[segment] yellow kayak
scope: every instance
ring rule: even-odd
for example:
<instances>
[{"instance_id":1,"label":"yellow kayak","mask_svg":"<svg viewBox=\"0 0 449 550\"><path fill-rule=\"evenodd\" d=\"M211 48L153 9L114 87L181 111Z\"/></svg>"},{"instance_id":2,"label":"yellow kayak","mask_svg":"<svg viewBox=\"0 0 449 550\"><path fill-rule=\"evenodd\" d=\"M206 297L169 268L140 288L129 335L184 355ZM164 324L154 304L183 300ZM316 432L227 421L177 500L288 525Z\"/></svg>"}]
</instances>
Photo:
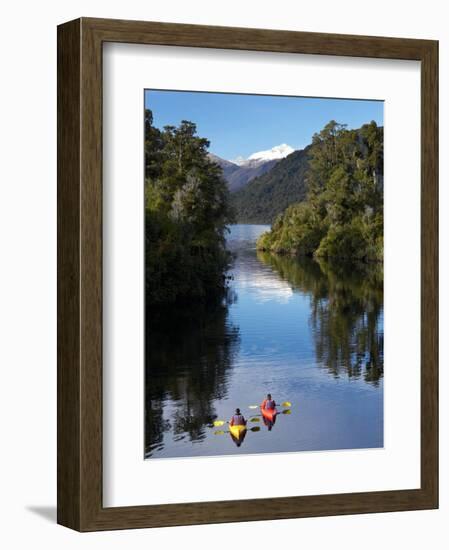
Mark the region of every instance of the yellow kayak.
<instances>
[{"instance_id":1,"label":"yellow kayak","mask_svg":"<svg viewBox=\"0 0 449 550\"><path fill-rule=\"evenodd\" d=\"M240 439L246 430L246 426L244 425L235 425L233 426L229 426L229 430L232 435L237 439Z\"/></svg>"}]
</instances>

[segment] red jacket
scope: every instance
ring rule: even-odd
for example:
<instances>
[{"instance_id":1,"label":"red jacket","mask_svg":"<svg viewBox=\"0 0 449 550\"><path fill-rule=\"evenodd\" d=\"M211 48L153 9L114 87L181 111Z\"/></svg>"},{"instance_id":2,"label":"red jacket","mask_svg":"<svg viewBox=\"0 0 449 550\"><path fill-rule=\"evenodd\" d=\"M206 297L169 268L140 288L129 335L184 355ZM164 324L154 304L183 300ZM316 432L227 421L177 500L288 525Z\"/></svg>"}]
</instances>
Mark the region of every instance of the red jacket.
<instances>
[{"instance_id":1,"label":"red jacket","mask_svg":"<svg viewBox=\"0 0 449 550\"><path fill-rule=\"evenodd\" d=\"M264 399L264 400L261 405L261 409L265 409L267 408L266 406L268 399ZM273 409L276 407L276 404L274 400L273 399L271 401L272 405L273 406L268 408Z\"/></svg>"}]
</instances>

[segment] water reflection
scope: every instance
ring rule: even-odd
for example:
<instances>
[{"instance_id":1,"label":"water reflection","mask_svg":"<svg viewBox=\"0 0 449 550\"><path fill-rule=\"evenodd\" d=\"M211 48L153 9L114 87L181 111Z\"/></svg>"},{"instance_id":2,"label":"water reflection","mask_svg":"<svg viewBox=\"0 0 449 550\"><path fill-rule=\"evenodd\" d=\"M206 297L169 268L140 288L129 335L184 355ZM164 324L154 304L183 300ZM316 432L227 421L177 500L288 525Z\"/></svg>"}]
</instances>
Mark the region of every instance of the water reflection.
<instances>
[{"instance_id":1,"label":"water reflection","mask_svg":"<svg viewBox=\"0 0 449 550\"><path fill-rule=\"evenodd\" d=\"M179 457L309 450L370 448L383 446L383 273L380 265L346 265L256 253L255 242L266 226L237 225L232 227L227 240L228 247L235 254L230 293L224 302L203 307L149 311L146 316L145 457ZM260 421L248 424L244 437L234 439L226 423L237 406L247 413L268 394L280 402L289 401L293 404L280 414L275 426ZM223 420L222 428L211 427L215 419Z\"/></svg>"},{"instance_id":2,"label":"water reflection","mask_svg":"<svg viewBox=\"0 0 449 550\"><path fill-rule=\"evenodd\" d=\"M381 264L350 264L312 260L308 258L294 258L258 252L257 256L260 261L269 266L294 288L310 296L310 322L314 337L317 363L327 368L334 377L340 376L343 370L348 376L357 378L362 375L367 382L377 384L383 373L383 272Z\"/></svg>"},{"instance_id":3,"label":"water reflection","mask_svg":"<svg viewBox=\"0 0 449 550\"><path fill-rule=\"evenodd\" d=\"M268 431L271 431L276 422L277 415L275 416L273 416L272 419L267 419L269 418L262 417L264 425L267 427Z\"/></svg>"},{"instance_id":4,"label":"water reflection","mask_svg":"<svg viewBox=\"0 0 449 550\"><path fill-rule=\"evenodd\" d=\"M164 433L171 432L175 441L181 441L186 438L193 442L199 442L205 438L207 426L216 418L214 402L224 399L227 394L227 374L233 363L233 359L238 348L239 330L228 321L229 299L218 304L188 309L167 309L162 311L154 318L154 312L148 312L146 327L146 398L145 425L146 457L152 456L153 451L163 448Z\"/></svg>"},{"instance_id":5,"label":"water reflection","mask_svg":"<svg viewBox=\"0 0 449 550\"><path fill-rule=\"evenodd\" d=\"M256 302L261 304L272 301L282 304L289 302L293 295L293 290L289 282L279 277L268 264L266 266L256 255L256 241L258 237L269 226L249 225L232 226L227 241L227 247L235 255L235 263L232 271L235 278L233 287L239 297L249 296Z\"/></svg>"},{"instance_id":6,"label":"water reflection","mask_svg":"<svg viewBox=\"0 0 449 550\"><path fill-rule=\"evenodd\" d=\"M239 436L234 435L230 430L229 432L230 436L234 444L238 447L240 447L245 439L245 438L247 434L247 430L243 430L239 435Z\"/></svg>"}]
</instances>

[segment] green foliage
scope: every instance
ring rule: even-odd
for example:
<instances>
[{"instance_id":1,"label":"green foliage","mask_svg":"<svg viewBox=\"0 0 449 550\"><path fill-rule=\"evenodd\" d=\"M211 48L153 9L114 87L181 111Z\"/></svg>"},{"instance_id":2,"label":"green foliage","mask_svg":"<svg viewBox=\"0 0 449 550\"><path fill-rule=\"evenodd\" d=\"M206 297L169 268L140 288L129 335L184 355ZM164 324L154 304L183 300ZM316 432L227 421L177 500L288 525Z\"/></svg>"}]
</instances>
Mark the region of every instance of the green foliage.
<instances>
[{"instance_id":1,"label":"green foliage","mask_svg":"<svg viewBox=\"0 0 449 550\"><path fill-rule=\"evenodd\" d=\"M163 304L206 300L210 295L220 293L227 286L225 273L229 265L230 258L225 248L225 236L226 226L232 219L227 188L220 167L207 159L209 140L196 136L196 125L188 121L182 121L179 127L166 126L162 132L152 126L152 113L147 109L145 116L145 263L146 304Z\"/></svg>"},{"instance_id":2,"label":"green foliage","mask_svg":"<svg viewBox=\"0 0 449 550\"><path fill-rule=\"evenodd\" d=\"M283 215L277 217L272 227L272 230L263 234L258 241L257 246L259 250L269 250L278 253L286 253L302 255L312 255L319 245L321 240L325 234L325 227L316 216L315 212L307 202L301 202L288 207Z\"/></svg>"},{"instance_id":3,"label":"green foliage","mask_svg":"<svg viewBox=\"0 0 449 550\"><path fill-rule=\"evenodd\" d=\"M257 245L260 250L320 257L331 257L381 261L383 256L383 129L372 122L357 130L347 130L345 126L331 120L319 134L315 134L308 155L309 162L306 175L307 195L304 201L290 206L276 219L270 232L261 236Z\"/></svg>"},{"instance_id":4,"label":"green foliage","mask_svg":"<svg viewBox=\"0 0 449 550\"><path fill-rule=\"evenodd\" d=\"M144 145L145 155L145 176L153 178L160 176L160 170L163 146L163 142L161 133L157 128L153 127L153 115L150 109L146 109L145 112L144 124L145 130L145 141Z\"/></svg>"},{"instance_id":5,"label":"green foliage","mask_svg":"<svg viewBox=\"0 0 449 550\"><path fill-rule=\"evenodd\" d=\"M218 300L216 304L202 303L191 304L187 307L152 307L145 324L145 341L146 345L145 362L145 431L146 457L151 456L152 452L164 445L164 433L171 432L177 437L182 437L187 432L192 442L205 436L206 426L212 424L217 417L214 405L216 401L224 399L227 395L228 388L227 381L239 347L240 337L239 330L229 319L227 305ZM168 413L165 408L167 397L178 404L175 411Z\"/></svg>"},{"instance_id":6,"label":"green foliage","mask_svg":"<svg viewBox=\"0 0 449 550\"><path fill-rule=\"evenodd\" d=\"M274 270L293 287L310 296L310 304L311 310L310 325L315 343L317 361L336 377L341 377L345 372L347 376L357 378L363 375L367 382L376 384L383 375L383 267L381 263L375 262L369 263L354 261L329 262L325 259L295 258L285 255L274 254L258 251L257 256L259 260Z\"/></svg>"},{"instance_id":7,"label":"green foliage","mask_svg":"<svg viewBox=\"0 0 449 550\"><path fill-rule=\"evenodd\" d=\"M291 203L302 201L306 195L306 187L305 178L308 168L308 147L304 150L296 151L279 161L266 173L253 179L246 185L231 195L232 204L236 214L236 218L239 223L272 223Z\"/></svg>"}]
</instances>

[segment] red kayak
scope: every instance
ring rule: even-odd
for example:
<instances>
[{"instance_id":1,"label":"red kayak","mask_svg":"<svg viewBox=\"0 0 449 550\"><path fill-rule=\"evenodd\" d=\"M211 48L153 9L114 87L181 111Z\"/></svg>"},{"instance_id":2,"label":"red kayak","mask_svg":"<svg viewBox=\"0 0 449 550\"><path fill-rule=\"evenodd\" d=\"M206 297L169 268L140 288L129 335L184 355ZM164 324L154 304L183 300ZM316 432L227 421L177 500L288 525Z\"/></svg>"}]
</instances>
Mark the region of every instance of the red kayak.
<instances>
[{"instance_id":1,"label":"red kayak","mask_svg":"<svg viewBox=\"0 0 449 550\"><path fill-rule=\"evenodd\" d=\"M272 422L274 421L275 417L278 413L278 412L276 408L272 409L267 409L261 408L261 412L264 418Z\"/></svg>"}]
</instances>

